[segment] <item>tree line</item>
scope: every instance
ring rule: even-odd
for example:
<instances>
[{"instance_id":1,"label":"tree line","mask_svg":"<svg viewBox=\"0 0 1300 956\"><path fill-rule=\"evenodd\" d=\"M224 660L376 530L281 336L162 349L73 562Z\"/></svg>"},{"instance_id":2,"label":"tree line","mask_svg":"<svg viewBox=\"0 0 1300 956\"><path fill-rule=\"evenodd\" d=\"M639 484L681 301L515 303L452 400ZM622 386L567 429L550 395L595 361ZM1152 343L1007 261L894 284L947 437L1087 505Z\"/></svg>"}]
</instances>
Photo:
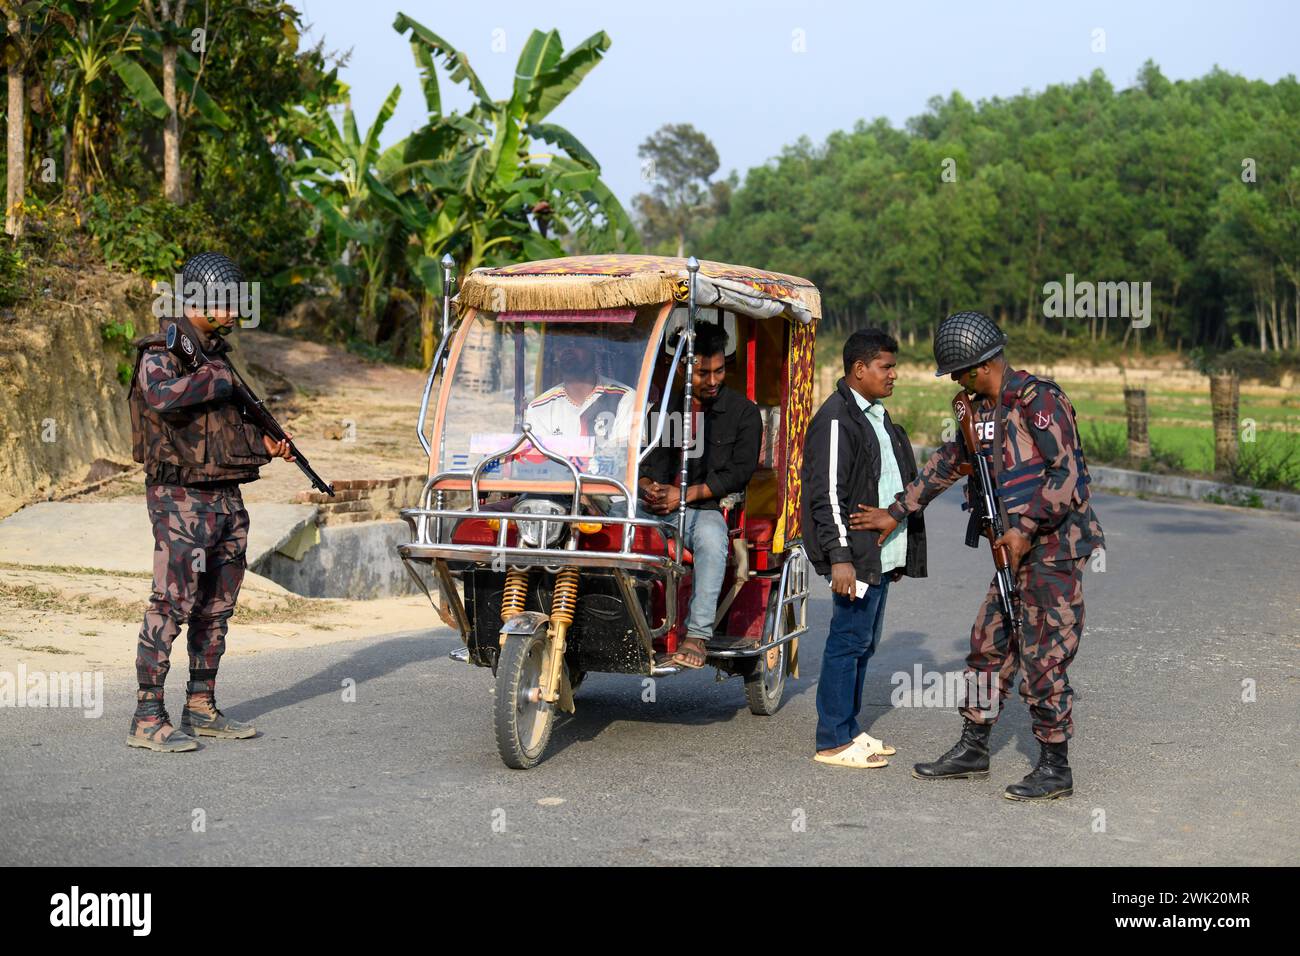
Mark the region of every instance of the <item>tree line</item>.
<instances>
[{"instance_id":1,"label":"tree line","mask_svg":"<svg viewBox=\"0 0 1300 956\"><path fill-rule=\"evenodd\" d=\"M882 118L831 134L821 145L802 138L759 167L718 180L718 155L705 134L683 123L665 126L640 146L648 190L633 199L634 222L603 181L596 156L549 116L607 56L611 39L601 31L566 49L557 31L533 30L519 51L512 87L490 92L455 43L403 13L393 23L418 68L426 119L418 129L386 149L378 141L403 92L395 85L374 117L356 117L340 71L348 56L302 42L302 12L281 0L0 0L6 27L0 49L6 72L6 243L0 243L0 287L18 288L15 262L56 254L62 228L91 237L110 264L164 279L200 247L228 252L264 283L262 302L272 316L311 295L340 303L332 334L402 360L428 362L436 335L444 253L452 254L462 275L473 267L574 253L648 249L749 263L811 277L821 287L829 329L879 322L914 342L952 309L974 307L1062 340L1177 348L1300 349L1300 87L1291 75L1269 85L1215 69L1201 78L1173 83L1148 61L1131 87L1117 91L1100 71L1074 83L973 104L955 91L897 129ZM1119 283L1144 294L1140 323L1114 310ZM443 108L447 83L469 91L467 110Z\"/></svg>"},{"instance_id":2,"label":"tree line","mask_svg":"<svg viewBox=\"0 0 1300 956\"><path fill-rule=\"evenodd\" d=\"M1271 85L1215 70L1196 80L1171 82L1149 61L1129 89L1116 90L1100 70L1073 84L972 104L958 93L934 100L901 130L880 119L831 134L820 146L801 138L733 187L705 180L691 192L697 223L686 244L720 257L807 276L819 284L829 327L844 328L870 321L887 325L901 337L928 336L937 320L957 308L981 307L1003 323L1020 323L1076 340L1224 350L1245 344L1263 350L1300 348L1300 87L1291 75ZM649 243L660 252L673 250L677 220L661 211L675 193L658 187L634 201ZM1147 316L1116 316L1096 285L1151 283ZM680 150L687 137L660 133L643 150ZM1079 300L1059 309L1062 289L1080 289ZM679 158L665 165L674 170L693 165ZM697 151L694 168L710 165Z\"/></svg>"}]
</instances>

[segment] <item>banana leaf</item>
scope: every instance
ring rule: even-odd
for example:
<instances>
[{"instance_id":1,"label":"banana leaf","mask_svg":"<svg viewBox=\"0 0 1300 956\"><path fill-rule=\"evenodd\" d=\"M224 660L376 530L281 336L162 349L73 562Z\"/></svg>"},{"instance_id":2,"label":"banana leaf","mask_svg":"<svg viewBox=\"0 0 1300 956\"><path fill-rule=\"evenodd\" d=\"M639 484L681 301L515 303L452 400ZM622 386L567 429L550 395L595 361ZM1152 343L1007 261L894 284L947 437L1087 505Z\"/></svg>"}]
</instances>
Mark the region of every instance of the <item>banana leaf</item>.
<instances>
[{"instance_id":1,"label":"banana leaf","mask_svg":"<svg viewBox=\"0 0 1300 956\"><path fill-rule=\"evenodd\" d=\"M543 119L552 111L577 87L581 81L600 61L611 42L609 36L600 30L574 48L551 69L537 77L533 85L527 113L534 122Z\"/></svg>"},{"instance_id":2,"label":"banana leaf","mask_svg":"<svg viewBox=\"0 0 1300 956\"><path fill-rule=\"evenodd\" d=\"M139 64L119 52L108 56L108 61L135 100L149 113L157 119L165 119L171 112L161 93L146 72Z\"/></svg>"},{"instance_id":3,"label":"banana leaf","mask_svg":"<svg viewBox=\"0 0 1300 956\"><path fill-rule=\"evenodd\" d=\"M441 57L445 63L452 81L458 83L465 82L477 98L488 105L492 105L492 99L471 66L465 54L457 50L435 33L400 12L394 22L393 29L404 35L409 28L413 41L417 37L427 45L433 53Z\"/></svg>"},{"instance_id":4,"label":"banana leaf","mask_svg":"<svg viewBox=\"0 0 1300 956\"><path fill-rule=\"evenodd\" d=\"M367 160L376 152L379 135L394 111L401 94L400 84L394 86L382 105L366 136L364 147Z\"/></svg>"},{"instance_id":5,"label":"banana leaf","mask_svg":"<svg viewBox=\"0 0 1300 956\"><path fill-rule=\"evenodd\" d=\"M522 120L530 103L532 92L539 76L554 68L559 62L564 51L558 30L552 30L546 33L533 29L521 53L516 66L514 88L509 110L518 120Z\"/></svg>"},{"instance_id":6,"label":"banana leaf","mask_svg":"<svg viewBox=\"0 0 1300 956\"><path fill-rule=\"evenodd\" d=\"M573 159L599 172L601 167L592 153L571 133L559 125L534 123L525 128L525 132L528 136L543 140L562 149Z\"/></svg>"}]
</instances>

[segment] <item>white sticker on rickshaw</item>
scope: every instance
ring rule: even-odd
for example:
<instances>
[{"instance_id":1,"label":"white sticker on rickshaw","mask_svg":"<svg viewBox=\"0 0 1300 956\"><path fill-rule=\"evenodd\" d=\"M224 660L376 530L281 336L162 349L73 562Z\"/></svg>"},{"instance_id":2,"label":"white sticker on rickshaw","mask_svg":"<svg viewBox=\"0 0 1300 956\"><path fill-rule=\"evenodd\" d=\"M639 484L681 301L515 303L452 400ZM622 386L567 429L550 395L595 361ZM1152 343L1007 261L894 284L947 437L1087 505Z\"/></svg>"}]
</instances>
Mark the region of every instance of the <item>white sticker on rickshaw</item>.
<instances>
[{"instance_id":1,"label":"white sticker on rickshaw","mask_svg":"<svg viewBox=\"0 0 1300 956\"><path fill-rule=\"evenodd\" d=\"M595 436L539 435L538 439L551 451L562 456L572 458L588 458L595 454ZM520 434L502 433L476 433L471 435L469 452L484 455L498 453L511 446L520 438ZM536 455L540 454L530 443L526 442L517 450L516 455Z\"/></svg>"}]
</instances>

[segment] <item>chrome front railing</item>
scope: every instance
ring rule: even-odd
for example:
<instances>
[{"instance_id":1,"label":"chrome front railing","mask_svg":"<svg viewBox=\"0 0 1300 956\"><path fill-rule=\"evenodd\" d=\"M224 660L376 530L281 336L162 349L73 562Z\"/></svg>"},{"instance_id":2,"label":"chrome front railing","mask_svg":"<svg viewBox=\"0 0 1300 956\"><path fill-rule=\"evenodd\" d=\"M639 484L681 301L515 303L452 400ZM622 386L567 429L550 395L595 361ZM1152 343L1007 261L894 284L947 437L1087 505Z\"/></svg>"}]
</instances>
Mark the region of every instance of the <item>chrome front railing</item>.
<instances>
[{"instance_id":1,"label":"chrome front railing","mask_svg":"<svg viewBox=\"0 0 1300 956\"><path fill-rule=\"evenodd\" d=\"M413 542L403 548L404 555L415 557L461 557L467 560L482 560L487 546L482 544L457 544L444 540L441 522L477 519L497 522L497 539L490 556L532 564L548 564L571 560L579 565L594 563L593 559L624 559L629 566L656 567L681 563L667 544L668 530L660 519L637 517L635 497L624 482L610 476L584 474L566 457L550 449L526 422L520 434L510 445L484 457L472 470L456 470L440 472L429 477L422 488L419 507L403 509L400 514L412 529ZM569 514L543 515L505 511L484 511L477 508L453 509L435 505L433 498L442 482L468 478L471 503L478 503L482 475L492 463L516 454L526 444L531 445L538 453L568 470L573 485ZM571 549L508 547L509 526L521 521L542 521L566 524L593 523L618 526L622 533L619 550L578 552ZM585 484L613 486L623 495L627 515L583 515L580 509ZM638 526L655 529L665 538L664 556L640 554L632 551L633 534Z\"/></svg>"}]
</instances>

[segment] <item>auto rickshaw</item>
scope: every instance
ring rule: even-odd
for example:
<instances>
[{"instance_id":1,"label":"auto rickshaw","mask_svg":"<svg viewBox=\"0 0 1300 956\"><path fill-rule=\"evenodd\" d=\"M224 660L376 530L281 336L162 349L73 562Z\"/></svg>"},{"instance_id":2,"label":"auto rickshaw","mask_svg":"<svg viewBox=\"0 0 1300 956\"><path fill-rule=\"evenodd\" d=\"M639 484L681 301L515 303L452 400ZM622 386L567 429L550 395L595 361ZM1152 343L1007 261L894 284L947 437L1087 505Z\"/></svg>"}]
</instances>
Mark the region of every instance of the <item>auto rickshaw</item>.
<instances>
[{"instance_id":1,"label":"auto rickshaw","mask_svg":"<svg viewBox=\"0 0 1300 956\"><path fill-rule=\"evenodd\" d=\"M681 670L671 659L683 634L692 573L692 554L679 546L685 508L665 520L637 516L638 468L655 446L680 447L682 489L689 455L702 453L697 422L670 409L689 408L695 329L703 322L720 323L728 334L726 384L758 404L764 425L760 462L745 491L722 501L731 550L706 661L722 676L742 677L750 711L761 716L777 712L787 676L797 676L797 640L807 629L809 567L800 539L800 478L804 436L811 414L815 329L821 312L819 291L804 278L714 262L644 255L599 255L554 259L472 271L444 312L444 332L423 395L416 432L430 462L418 506L401 511L413 535L398 553L445 623L458 630L465 645L451 654L495 675L494 725L500 756L510 768L531 768L543 757L557 711L574 712L574 693L589 672L665 677ZM577 397L559 393L570 388L565 369L574 359L597 364L598 374ZM563 417L565 396L574 410Z\"/></svg>"}]
</instances>

